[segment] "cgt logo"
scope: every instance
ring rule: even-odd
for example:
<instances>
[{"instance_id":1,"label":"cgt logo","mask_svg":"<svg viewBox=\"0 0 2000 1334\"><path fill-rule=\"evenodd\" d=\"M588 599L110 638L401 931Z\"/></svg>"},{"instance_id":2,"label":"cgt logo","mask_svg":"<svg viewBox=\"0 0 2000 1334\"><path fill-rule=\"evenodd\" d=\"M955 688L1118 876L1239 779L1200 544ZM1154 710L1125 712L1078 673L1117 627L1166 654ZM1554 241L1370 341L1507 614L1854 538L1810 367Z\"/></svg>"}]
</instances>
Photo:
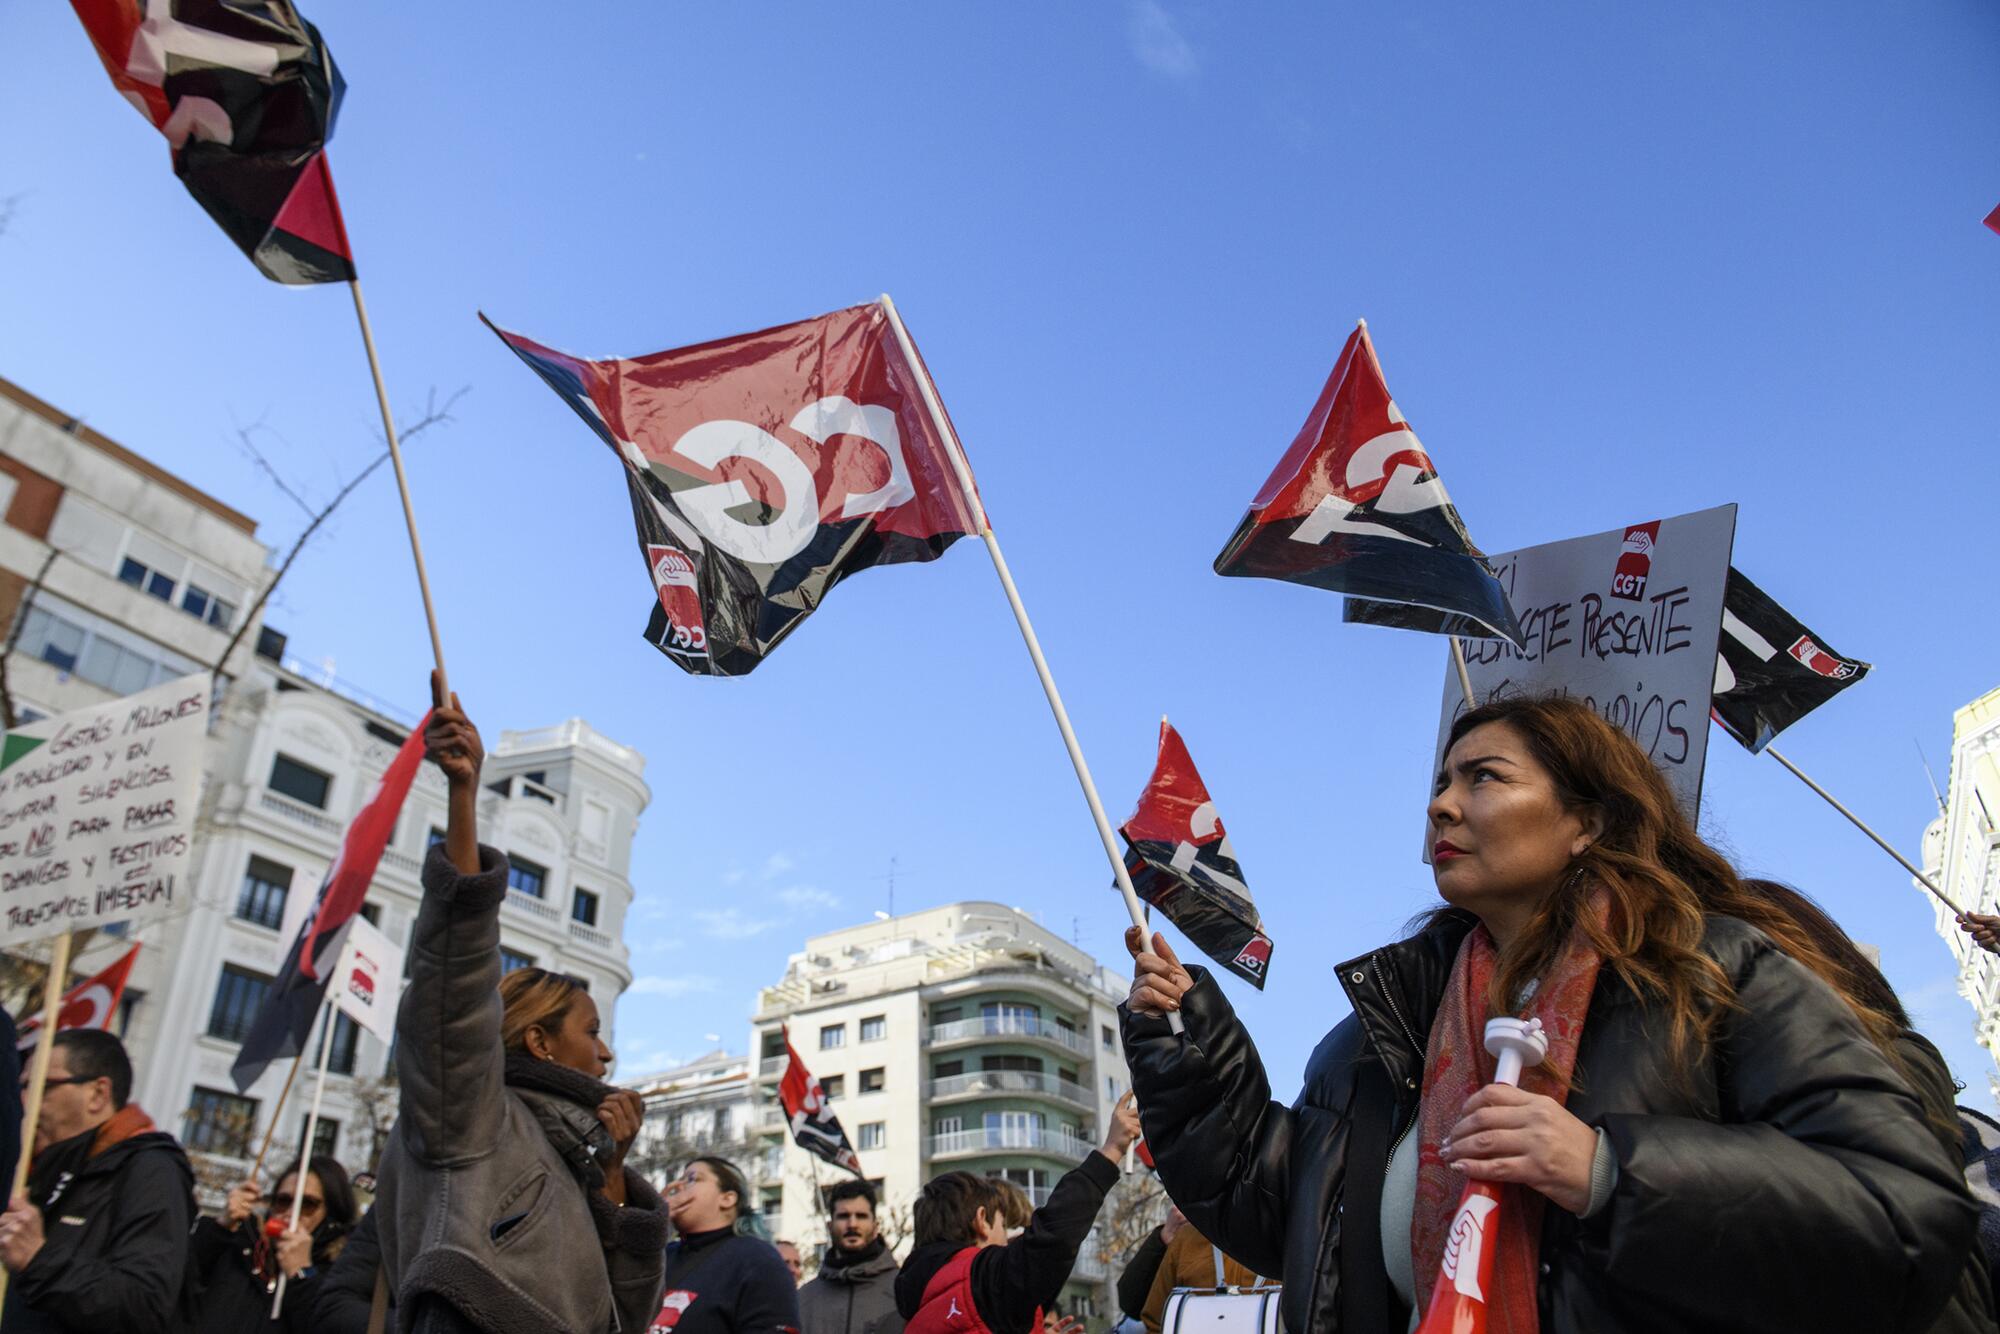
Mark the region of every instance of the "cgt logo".
<instances>
[{"instance_id":1,"label":"cgt logo","mask_svg":"<svg viewBox=\"0 0 2000 1334\"><path fill-rule=\"evenodd\" d=\"M1857 670L1855 665L1839 658L1823 649L1809 636L1802 635L1787 649L1788 655L1821 676L1837 680L1845 680L1853 677Z\"/></svg>"},{"instance_id":2,"label":"cgt logo","mask_svg":"<svg viewBox=\"0 0 2000 1334\"><path fill-rule=\"evenodd\" d=\"M1611 581L1610 596L1636 602L1643 600L1650 573L1652 554L1657 543L1660 520L1630 527L1626 531Z\"/></svg>"},{"instance_id":3,"label":"cgt logo","mask_svg":"<svg viewBox=\"0 0 2000 1334\"><path fill-rule=\"evenodd\" d=\"M761 506L741 481L734 479L682 488L673 497L702 536L730 555L751 563L779 565L807 548L821 524L822 500L811 469L797 451L765 430L745 421L724 419L704 422L681 435L668 451L712 472L727 460L743 460L760 466L776 483L781 497L775 506ZM863 405L839 395L818 399L794 415L789 427L821 446L840 434L868 441L880 451L886 463L887 479L872 492L847 496L836 515L843 521L892 509L916 497L894 411L879 405ZM736 510L776 509L769 522L753 523L737 516Z\"/></svg>"},{"instance_id":4,"label":"cgt logo","mask_svg":"<svg viewBox=\"0 0 2000 1334\"><path fill-rule=\"evenodd\" d=\"M665 646L692 656L707 656L706 633L693 562L684 552L668 546L648 545L647 554L661 604L669 624Z\"/></svg>"},{"instance_id":5,"label":"cgt logo","mask_svg":"<svg viewBox=\"0 0 2000 1334\"><path fill-rule=\"evenodd\" d=\"M1233 960L1233 965L1253 974L1262 975L1268 967L1272 950L1272 942L1266 937L1260 935L1253 938Z\"/></svg>"}]
</instances>

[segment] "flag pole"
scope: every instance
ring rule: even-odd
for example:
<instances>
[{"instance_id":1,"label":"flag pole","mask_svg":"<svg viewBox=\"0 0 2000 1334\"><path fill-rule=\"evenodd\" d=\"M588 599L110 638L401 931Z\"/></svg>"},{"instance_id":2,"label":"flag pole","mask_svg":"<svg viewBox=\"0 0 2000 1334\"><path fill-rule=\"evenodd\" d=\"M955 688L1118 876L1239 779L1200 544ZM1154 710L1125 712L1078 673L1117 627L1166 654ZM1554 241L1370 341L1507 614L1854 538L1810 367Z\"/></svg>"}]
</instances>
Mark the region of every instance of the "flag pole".
<instances>
[{"instance_id":1,"label":"flag pole","mask_svg":"<svg viewBox=\"0 0 2000 1334\"><path fill-rule=\"evenodd\" d=\"M324 1004L321 1017L322 1039L317 1066L314 1094L298 1159L299 1164L294 1185L292 1209L288 1230L297 1230L303 1206L306 1178L310 1170L313 1143L320 1114L330 1054L331 1039L334 1028L334 1002L330 997ZM278 1319L289 1275L281 1269L274 1292L271 1316L272 1320Z\"/></svg>"},{"instance_id":2,"label":"flag pole","mask_svg":"<svg viewBox=\"0 0 2000 1334\"><path fill-rule=\"evenodd\" d=\"M448 701L450 697L439 630L404 464L360 283L357 276L348 281L368 361L402 505L439 679L439 696Z\"/></svg>"},{"instance_id":3,"label":"flag pole","mask_svg":"<svg viewBox=\"0 0 2000 1334\"><path fill-rule=\"evenodd\" d=\"M1468 710L1477 707L1477 701L1469 673L1468 665L1461 638L1456 635L1448 635L1451 653L1456 672Z\"/></svg>"},{"instance_id":4,"label":"flag pole","mask_svg":"<svg viewBox=\"0 0 2000 1334\"><path fill-rule=\"evenodd\" d=\"M68 972L73 939L73 929L67 928L56 939L45 985L40 1029L30 1065L29 1078L23 1105L19 1158L14 1166L8 1202L24 1192L34 1155L34 1142L47 1085L47 1077L60 1011L60 1002ZM9 1272L0 1268L0 1309L4 1309Z\"/></svg>"},{"instance_id":5,"label":"flag pole","mask_svg":"<svg viewBox=\"0 0 2000 1334\"><path fill-rule=\"evenodd\" d=\"M278 1099L272 1111L265 1135L248 1174L248 1178L253 1184L259 1181L261 1168L280 1122L282 1112L289 1094L303 1061L305 1050L303 1045L295 1057Z\"/></svg>"},{"instance_id":6,"label":"flag pole","mask_svg":"<svg viewBox=\"0 0 2000 1334\"><path fill-rule=\"evenodd\" d=\"M929 376L891 298L885 293L880 300L923 398L932 423L948 452L963 499L986 547L1058 727L1132 923L1145 939L1148 921L1116 845L1114 833L1068 715L998 541L988 521L963 451ZM1184 1033L1183 1019L1176 1010L1167 1015L1173 1033Z\"/></svg>"},{"instance_id":7,"label":"flag pole","mask_svg":"<svg viewBox=\"0 0 2000 1334\"><path fill-rule=\"evenodd\" d=\"M1898 863L1959 920L1964 921L1965 912L1949 899L1932 879L1913 864L1835 797L1802 771L1774 747L1766 744L1763 750L1864 833Z\"/></svg>"}]
</instances>

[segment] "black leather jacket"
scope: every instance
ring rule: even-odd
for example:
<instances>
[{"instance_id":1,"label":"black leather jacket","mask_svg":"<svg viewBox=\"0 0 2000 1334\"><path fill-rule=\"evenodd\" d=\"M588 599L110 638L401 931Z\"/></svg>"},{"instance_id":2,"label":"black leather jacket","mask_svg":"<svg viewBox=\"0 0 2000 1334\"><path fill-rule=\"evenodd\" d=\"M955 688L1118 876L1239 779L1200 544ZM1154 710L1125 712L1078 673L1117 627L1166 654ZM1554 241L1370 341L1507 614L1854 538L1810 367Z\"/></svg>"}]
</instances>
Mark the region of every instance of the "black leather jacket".
<instances>
[{"instance_id":1,"label":"black leather jacket","mask_svg":"<svg viewBox=\"0 0 2000 1334\"><path fill-rule=\"evenodd\" d=\"M1688 1080L1670 1070L1659 1018L1607 968L1600 976L1585 1022L1568 1110L1607 1134L1619 1171L1610 1203L1586 1221L1550 1207L1540 1244L1542 1328L1555 1334L1671 1334L1796 1330L1915 1334L1931 1330L1964 1271L1977 1216L1960 1177L1910 1094L1838 996L1746 923L1712 918L1704 947L1734 982L1739 1003ZM1469 917L1449 913L1418 934L1340 965L1338 977L1355 1011L1318 1045L1296 1106L1274 1103L1257 1050L1205 969L1183 1001L1186 1037L1175 1037L1164 1020L1120 1013L1146 1138L1170 1195L1197 1228L1258 1273L1282 1274L1284 1325L1295 1334L1402 1334L1409 1316L1386 1280L1379 1224L1382 1185L1393 1144L1412 1127L1419 1102L1427 1037Z\"/></svg>"}]
</instances>

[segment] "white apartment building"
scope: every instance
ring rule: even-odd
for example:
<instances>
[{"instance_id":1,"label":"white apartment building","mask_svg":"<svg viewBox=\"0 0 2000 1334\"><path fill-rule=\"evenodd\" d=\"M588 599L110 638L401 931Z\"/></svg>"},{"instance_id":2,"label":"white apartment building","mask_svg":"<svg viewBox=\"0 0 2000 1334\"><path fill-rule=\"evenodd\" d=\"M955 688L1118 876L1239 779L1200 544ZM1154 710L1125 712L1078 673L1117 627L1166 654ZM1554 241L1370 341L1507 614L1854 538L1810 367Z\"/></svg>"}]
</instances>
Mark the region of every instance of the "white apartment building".
<instances>
[{"instance_id":1,"label":"white apartment building","mask_svg":"<svg viewBox=\"0 0 2000 1334\"><path fill-rule=\"evenodd\" d=\"M1945 810L1924 832L1923 865L1928 874L1950 900L1971 911L1989 915L2000 911L2000 771L2000 688L1996 688L1956 711ZM1956 923L1949 911L1913 880L1912 885L1932 909L1936 928L1957 958L1959 991L1973 1006L1975 1037L2000 1063L2000 959L1979 949ZM2000 1101L2000 1077L1990 1070L1987 1077L1995 1099Z\"/></svg>"},{"instance_id":2,"label":"white apartment building","mask_svg":"<svg viewBox=\"0 0 2000 1334\"><path fill-rule=\"evenodd\" d=\"M730 1152L751 1138L755 1113L748 1055L716 1049L686 1064L621 1082L622 1086L640 1093L645 1105L644 1119L633 1149L633 1160L647 1165L657 1186L665 1187L664 1160L679 1153Z\"/></svg>"},{"instance_id":3,"label":"white apartment building","mask_svg":"<svg viewBox=\"0 0 2000 1334\"><path fill-rule=\"evenodd\" d=\"M1130 1085L1115 1013L1130 983L1015 908L977 901L952 904L812 937L788 965L783 981L760 992L752 1033L762 1154L753 1166L758 1204L774 1234L817 1245L825 1237L816 1191L846 1176L792 1143L776 1090L786 1065L784 1031L823 1087L880 1198L889 1228L906 1232L909 1207L924 1180L950 1170L966 1170L1013 1180L1039 1205L1056 1181L1099 1143L1113 1103ZM1108 1270L1088 1243L1061 1304L1069 1314L1102 1315L1115 1310Z\"/></svg>"}]
</instances>

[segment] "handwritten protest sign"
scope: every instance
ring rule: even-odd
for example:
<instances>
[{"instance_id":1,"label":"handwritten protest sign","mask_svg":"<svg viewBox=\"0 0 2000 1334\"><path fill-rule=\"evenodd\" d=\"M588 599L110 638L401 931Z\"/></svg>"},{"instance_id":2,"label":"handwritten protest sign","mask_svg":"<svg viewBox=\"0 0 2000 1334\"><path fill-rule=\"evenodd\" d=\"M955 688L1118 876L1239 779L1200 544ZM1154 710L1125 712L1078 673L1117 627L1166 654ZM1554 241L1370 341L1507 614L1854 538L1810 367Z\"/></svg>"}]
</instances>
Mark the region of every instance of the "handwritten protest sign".
<instances>
[{"instance_id":1,"label":"handwritten protest sign","mask_svg":"<svg viewBox=\"0 0 2000 1334\"><path fill-rule=\"evenodd\" d=\"M165 914L192 892L187 880L209 706L209 678L200 673L113 701L28 724L7 733L0 749L0 946L109 922L151 919Z\"/></svg>"},{"instance_id":2,"label":"handwritten protest sign","mask_svg":"<svg viewBox=\"0 0 2000 1334\"><path fill-rule=\"evenodd\" d=\"M1500 639L1466 640L1469 672L1477 699L1555 692L1583 699L1606 719L1633 736L1663 773L1690 819L1698 814L1719 635L1737 507L1725 506L1490 557L1525 635L1521 649ZM1467 708L1454 670L1447 666L1437 756L1440 765L1450 724Z\"/></svg>"}]
</instances>

